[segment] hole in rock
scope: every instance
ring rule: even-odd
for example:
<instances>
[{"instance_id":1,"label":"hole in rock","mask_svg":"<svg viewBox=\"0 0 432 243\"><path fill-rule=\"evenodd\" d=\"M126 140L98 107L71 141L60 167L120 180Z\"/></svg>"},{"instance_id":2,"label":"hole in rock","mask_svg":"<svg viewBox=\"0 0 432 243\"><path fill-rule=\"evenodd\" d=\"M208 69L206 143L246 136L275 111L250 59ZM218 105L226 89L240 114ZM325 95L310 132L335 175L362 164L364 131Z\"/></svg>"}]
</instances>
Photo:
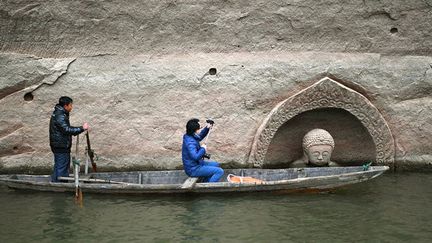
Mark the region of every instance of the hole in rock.
<instances>
[{"instance_id":1,"label":"hole in rock","mask_svg":"<svg viewBox=\"0 0 432 243\"><path fill-rule=\"evenodd\" d=\"M398 29L394 27L390 29L390 31L393 35L394 34L398 32Z\"/></svg>"},{"instance_id":2,"label":"hole in rock","mask_svg":"<svg viewBox=\"0 0 432 243\"><path fill-rule=\"evenodd\" d=\"M217 72L216 68L210 68L209 71L210 76L211 75L215 75Z\"/></svg>"},{"instance_id":3,"label":"hole in rock","mask_svg":"<svg viewBox=\"0 0 432 243\"><path fill-rule=\"evenodd\" d=\"M33 94L30 92L28 94L27 92L24 96L24 100L27 101L32 101L34 98Z\"/></svg>"}]
</instances>

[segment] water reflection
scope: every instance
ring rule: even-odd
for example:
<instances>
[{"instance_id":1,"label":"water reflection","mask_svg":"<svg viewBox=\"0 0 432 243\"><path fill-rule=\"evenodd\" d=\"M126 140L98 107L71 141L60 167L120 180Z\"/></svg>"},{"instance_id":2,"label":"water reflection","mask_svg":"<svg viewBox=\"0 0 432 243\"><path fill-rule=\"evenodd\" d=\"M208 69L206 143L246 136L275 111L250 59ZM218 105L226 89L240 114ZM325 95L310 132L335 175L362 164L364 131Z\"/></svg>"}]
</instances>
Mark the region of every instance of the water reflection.
<instances>
[{"instance_id":1,"label":"water reflection","mask_svg":"<svg viewBox=\"0 0 432 243\"><path fill-rule=\"evenodd\" d=\"M173 242L200 242L205 241L220 242L224 241L237 242L268 242L278 241L291 242L318 241L322 242L383 241L387 242L418 241L429 241L432 237L432 232L429 228L432 209L429 205L432 200L432 181L428 174L393 174L389 173L369 182L346 187L331 193L317 194L286 194L256 193L204 195L134 196L84 194L84 207L81 208L74 204L73 194L39 193L12 191L1 188L0 205L0 242L54 241L71 242L83 241L118 242L130 241Z\"/></svg>"}]
</instances>

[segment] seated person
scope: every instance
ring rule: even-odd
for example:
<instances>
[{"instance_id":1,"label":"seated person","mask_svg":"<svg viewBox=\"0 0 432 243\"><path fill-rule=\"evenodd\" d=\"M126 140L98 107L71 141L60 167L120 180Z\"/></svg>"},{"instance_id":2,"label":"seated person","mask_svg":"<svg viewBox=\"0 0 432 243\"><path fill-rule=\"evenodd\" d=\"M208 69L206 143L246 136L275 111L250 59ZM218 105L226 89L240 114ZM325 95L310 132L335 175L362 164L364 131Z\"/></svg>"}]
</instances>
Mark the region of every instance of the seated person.
<instances>
[{"instance_id":1,"label":"seated person","mask_svg":"<svg viewBox=\"0 0 432 243\"><path fill-rule=\"evenodd\" d=\"M334 148L334 140L332 136L326 130L322 129L313 129L304 136L302 145L303 147L303 157L300 159L293 162L289 167L295 168L302 167L309 167L338 166L338 164L330 160L332 152Z\"/></svg>"},{"instance_id":2,"label":"seated person","mask_svg":"<svg viewBox=\"0 0 432 243\"><path fill-rule=\"evenodd\" d=\"M204 139L207 135L209 131L213 126L213 122L209 123L198 133L200 126L198 119L192 119L187 122L186 127L186 133L183 137L182 152L182 156L183 166L186 174L191 177L203 177L203 182L217 182L220 180L224 173L218 162L212 161L204 161L204 156L206 153L206 144L200 145L200 141Z\"/></svg>"}]
</instances>

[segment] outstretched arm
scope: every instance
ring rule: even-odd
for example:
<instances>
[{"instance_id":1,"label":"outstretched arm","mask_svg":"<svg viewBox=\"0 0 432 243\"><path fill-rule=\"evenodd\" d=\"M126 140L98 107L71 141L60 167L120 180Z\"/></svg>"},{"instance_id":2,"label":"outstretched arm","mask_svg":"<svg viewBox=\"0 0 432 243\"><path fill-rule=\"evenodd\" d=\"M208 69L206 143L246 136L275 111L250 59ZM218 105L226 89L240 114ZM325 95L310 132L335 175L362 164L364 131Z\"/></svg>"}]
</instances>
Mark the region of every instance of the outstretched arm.
<instances>
[{"instance_id":1,"label":"outstretched arm","mask_svg":"<svg viewBox=\"0 0 432 243\"><path fill-rule=\"evenodd\" d=\"M201 131L198 135L199 139L197 140L201 141L206 137L209 131L209 129L210 128L206 127L201 130Z\"/></svg>"},{"instance_id":2,"label":"outstretched arm","mask_svg":"<svg viewBox=\"0 0 432 243\"><path fill-rule=\"evenodd\" d=\"M78 127L69 126L66 122L66 119L64 114L57 114L55 117L56 126L60 127L63 133L71 135L77 135L81 133L85 130L82 126Z\"/></svg>"}]
</instances>

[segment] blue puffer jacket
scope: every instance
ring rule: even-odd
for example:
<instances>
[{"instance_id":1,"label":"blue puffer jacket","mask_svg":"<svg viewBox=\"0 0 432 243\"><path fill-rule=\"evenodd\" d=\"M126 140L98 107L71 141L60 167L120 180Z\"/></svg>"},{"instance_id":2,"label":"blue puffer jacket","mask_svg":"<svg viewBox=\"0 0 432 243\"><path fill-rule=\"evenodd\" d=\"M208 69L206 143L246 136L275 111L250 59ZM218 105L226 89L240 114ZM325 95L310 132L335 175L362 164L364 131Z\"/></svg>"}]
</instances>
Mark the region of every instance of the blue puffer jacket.
<instances>
[{"instance_id":1,"label":"blue puffer jacket","mask_svg":"<svg viewBox=\"0 0 432 243\"><path fill-rule=\"evenodd\" d=\"M201 160L202 162L203 158L204 153L205 155L206 150L200 146L199 142L208 134L209 130L209 128L205 127L198 135L194 134L193 136L186 134L183 137L182 152L182 156L183 166L185 171L188 175L198 167Z\"/></svg>"}]
</instances>

